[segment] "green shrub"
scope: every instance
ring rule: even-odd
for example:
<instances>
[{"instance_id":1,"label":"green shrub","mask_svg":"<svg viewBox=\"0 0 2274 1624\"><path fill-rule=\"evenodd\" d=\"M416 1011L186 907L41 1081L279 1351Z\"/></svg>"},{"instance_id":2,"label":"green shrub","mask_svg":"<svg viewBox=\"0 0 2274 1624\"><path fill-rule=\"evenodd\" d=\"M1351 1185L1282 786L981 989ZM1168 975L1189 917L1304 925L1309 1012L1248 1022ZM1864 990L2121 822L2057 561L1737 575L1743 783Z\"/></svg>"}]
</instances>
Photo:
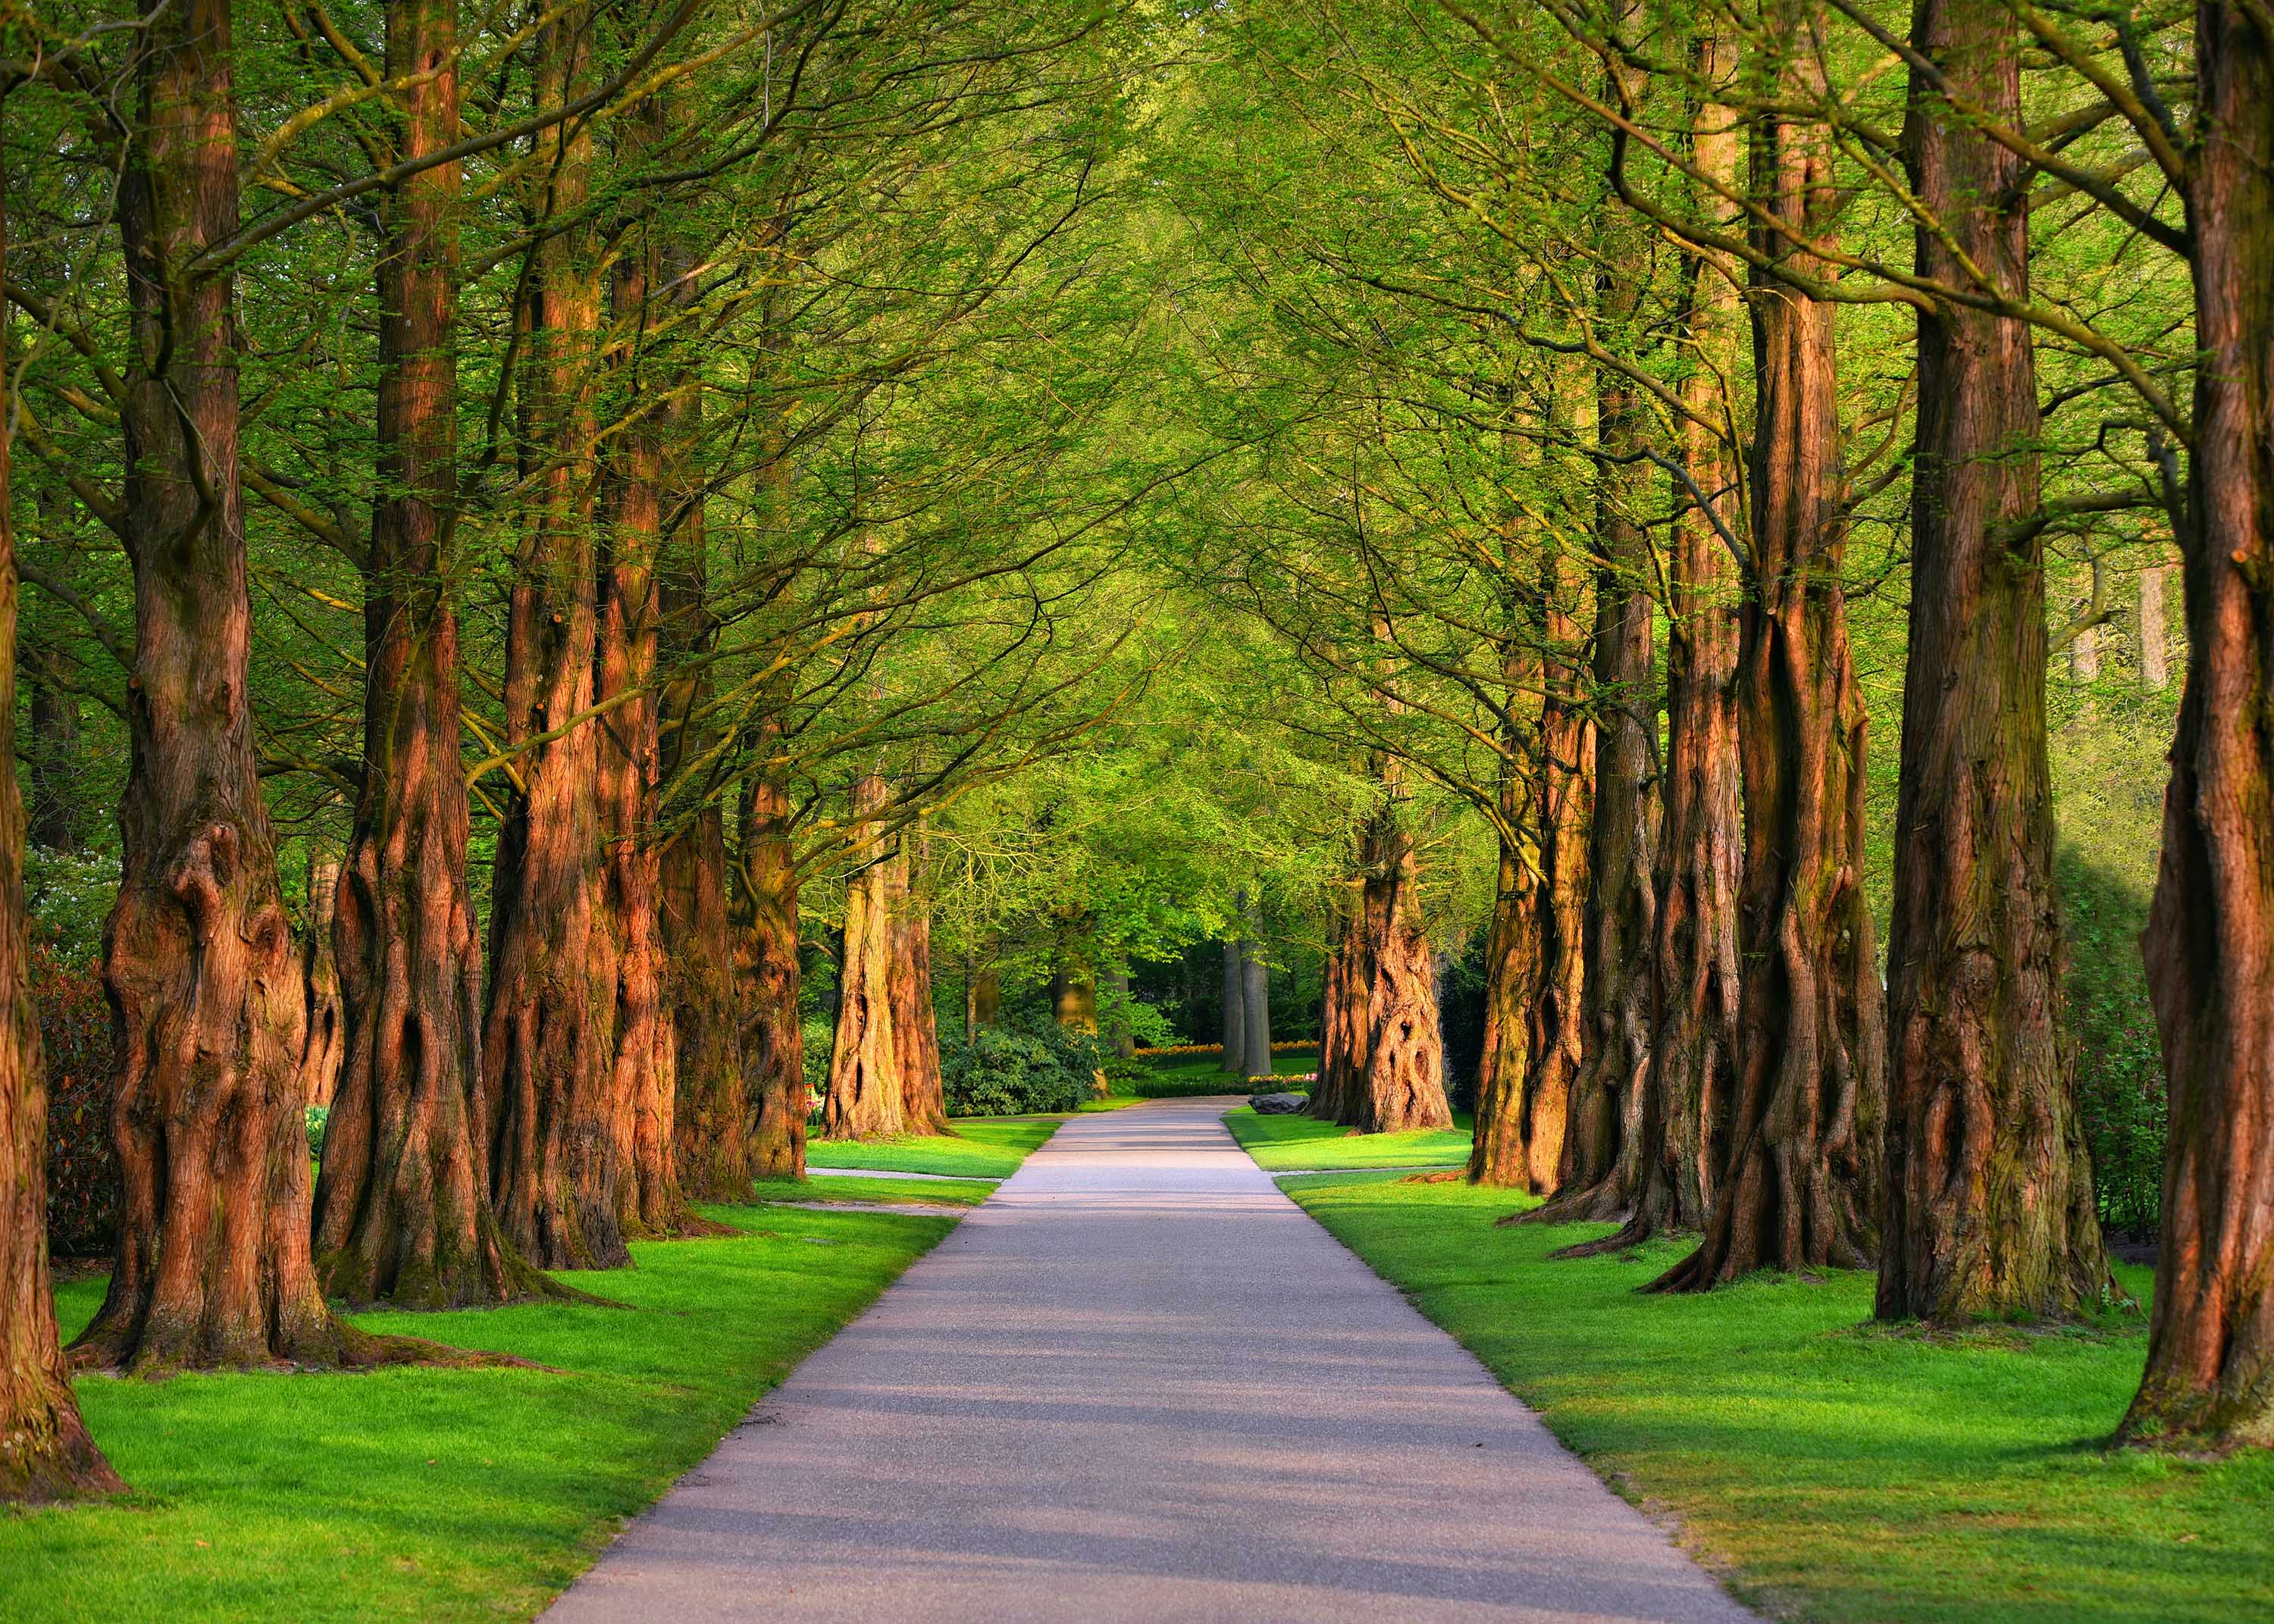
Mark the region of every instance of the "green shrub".
<instances>
[{"instance_id":1,"label":"green shrub","mask_svg":"<svg viewBox=\"0 0 2274 1624\"><path fill-rule=\"evenodd\" d=\"M114 855L70 853L34 846L25 852L25 879L31 936L34 944L48 950L60 965L94 965L100 959L102 927L116 899L120 881L119 861Z\"/></svg>"},{"instance_id":2,"label":"green shrub","mask_svg":"<svg viewBox=\"0 0 2274 1624\"><path fill-rule=\"evenodd\" d=\"M116 1242L121 1184L109 1128L114 1086L115 1038L108 1002L96 971L41 943L31 953L29 984L40 1026L47 1084L46 1200L49 1247L60 1256L93 1256L110 1252Z\"/></svg>"},{"instance_id":3,"label":"green shrub","mask_svg":"<svg viewBox=\"0 0 2274 1624\"><path fill-rule=\"evenodd\" d=\"M2158 1226L2167 1110L2162 1056L2138 941L2148 911L2148 897L2123 877L2064 848L2057 863L2065 932L2071 960L2067 978L2070 1028L2077 1042L2076 1091L2093 1162L2098 1208L2104 1223L2135 1237L2151 1235Z\"/></svg>"},{"instance_id":4,"label":"green shrub","mask_svg":"<svg viewBox=\"0 0 2274 1624\"><path fill-rule=\"evenodd\" d=\"M1281 1092L1292 1079L1279 1079L1276 1084L1259 1079L1242 1079L1221 1072L1196 1074L1151 1075L1132 1082L1124 1091L1139 1098L1159 1099L1234 1095L1243 1097L1256 1092Z\"/></svg>"},{"instance_id":5,"label":"green shrub","mask_svg":"<svg viewBox=\"0 0 2274 1624\"><path fill-rule=\"evenodd\" d=\"M305 1107L305 1118L311 1157L318 1161L321 1159L328 1114L328 1106L312 1104Z\"/></svg>"},{"instance_id":6,"label":"green shrub","mask_svg":"<svg viewBox=\"0 0 2274 1624\"><path fill-rule=\"evenodd\" d=\"M1049 1019L1029 1017L980 1027L968 1045L952 1033L942 1034L942 1079L950 1116L1010 1115L1070 1111L1095 1094L1096 1076L1108 1059L1096 1038L1069 1032Z\"/></svg>"}]
</instances>

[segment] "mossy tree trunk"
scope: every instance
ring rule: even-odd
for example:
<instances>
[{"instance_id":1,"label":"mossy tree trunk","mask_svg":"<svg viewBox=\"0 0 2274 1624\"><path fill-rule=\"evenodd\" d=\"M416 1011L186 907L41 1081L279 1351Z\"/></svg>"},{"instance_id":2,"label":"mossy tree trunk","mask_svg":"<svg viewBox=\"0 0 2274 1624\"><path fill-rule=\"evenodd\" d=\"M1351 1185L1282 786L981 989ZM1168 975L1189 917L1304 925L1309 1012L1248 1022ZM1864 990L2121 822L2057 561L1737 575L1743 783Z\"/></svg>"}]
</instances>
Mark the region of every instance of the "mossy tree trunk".
<instances>
[{"instance_id":1,"label":"mossy tree trunk","mask_svg":"<svg viewBox=\"0 0 2274 1624\"><path fill-rule=\"evenodd\" d=\"M790 835L791 808L787 793L764 769L764 754L769 729L757 729L759 762L744 777L738 814L738 859L732 905L740 1038L749 1116L749 1166L753 1178L803 1178L809 1102L800 1007L802 972L799 952L799 883Z\"/></svg>"}]
</instances>

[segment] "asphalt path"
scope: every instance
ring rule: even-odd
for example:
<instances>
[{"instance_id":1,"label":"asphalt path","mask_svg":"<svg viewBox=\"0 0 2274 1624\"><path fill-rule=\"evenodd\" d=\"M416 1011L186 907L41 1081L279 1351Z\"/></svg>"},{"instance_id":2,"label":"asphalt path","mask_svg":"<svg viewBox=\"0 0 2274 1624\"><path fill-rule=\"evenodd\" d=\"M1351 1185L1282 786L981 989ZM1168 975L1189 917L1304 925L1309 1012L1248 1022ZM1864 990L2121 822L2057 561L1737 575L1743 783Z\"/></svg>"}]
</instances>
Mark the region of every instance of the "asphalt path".
<instances>
[{"instance_id":1,"label":"asphalt path","mask_svg":"<svg viewBox=\"0 0 2274 1624\"><path fill-rule=\"evenodd\" d=\"M1655 1525L1609 1492L1470 1356L1291 1204L1220 1125L1226 1101L1173 1101L1073 1118L855 1322L802 1365L716 1452L625 1531L546 1616L553 1620L1582 1620L1727 1624L1752 1619Z\"/></svg>"}]
</instances>

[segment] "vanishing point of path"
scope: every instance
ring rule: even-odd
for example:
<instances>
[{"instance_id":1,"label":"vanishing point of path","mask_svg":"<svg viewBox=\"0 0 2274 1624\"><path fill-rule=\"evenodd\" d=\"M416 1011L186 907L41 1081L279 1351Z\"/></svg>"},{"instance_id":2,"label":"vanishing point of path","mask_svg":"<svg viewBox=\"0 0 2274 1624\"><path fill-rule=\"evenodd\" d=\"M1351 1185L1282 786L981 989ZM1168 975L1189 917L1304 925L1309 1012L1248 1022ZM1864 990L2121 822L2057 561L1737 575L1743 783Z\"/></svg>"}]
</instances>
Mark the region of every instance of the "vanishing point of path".
<instances>
[{"instance_id":1,"label":"vanishing point of path","mask_svg":"<svg viewBox=\"0 0 2274 1624\"><path fill-rule=\"evenodd\" d=\"M857 1321L804 1363L712 1456L629 1529L546 1616L554 1620L1600 1620L1727 1624L1751 1619L1657 1528L1608 1490L1472 1358L1290 1202L1221 1127L1221 1101L1161 1102L1074 1118Z\"/></svg>"}]
</instances>

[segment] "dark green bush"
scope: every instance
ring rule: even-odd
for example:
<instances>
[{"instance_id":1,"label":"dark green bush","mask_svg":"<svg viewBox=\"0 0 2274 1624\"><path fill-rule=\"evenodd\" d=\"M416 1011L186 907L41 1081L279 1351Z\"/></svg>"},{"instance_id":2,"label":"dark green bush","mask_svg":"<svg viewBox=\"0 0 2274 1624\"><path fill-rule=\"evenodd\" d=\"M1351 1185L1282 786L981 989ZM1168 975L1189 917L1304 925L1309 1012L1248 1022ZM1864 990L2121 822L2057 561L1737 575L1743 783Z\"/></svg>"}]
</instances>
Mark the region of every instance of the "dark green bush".
<instances>
[{"instance_id":1,"label":"dark green bush","mask_svg":"<svg viewBox=\"0 0 2274 1624\"><path fill-rule=\"evenodd\" d=\"M98 974L85 964L69 961L44 944L32 951L29 983L40 1025L48 1094L46 1205L50 1250L61 1256L92 1256L109 1252L116 1241L121 1183L110 1133L115 1047L111 1017Z\"/></svg>"},{"instance_id":2,"label":"dark green bush","mask_svg":"<svg viewBox=\"0 0 2274 1624\"><path fill-rule=\"evenodd\" d=\"M2065 848L2057 864L2069 960L2070 1026L2078 1045L2076 1089L2094 1166L2097 1195L2103 1222L2131 1236L2146 1237L2157 1228L2165 1142L2166 1098L2161 1053L2138 942L2148 912L2148 897L2123 878Z\"/></svg>"},{"instance_id":3,"label":"dark green bush","mask_svg":"<svg viewBox=\"0 0 2274 1624\"><path fill-rule=\"evenodd\" d=\"M1028 1017L980 1027L968 1046L953 1033L942 1033L942 1077L950 1116L1010 1115L1070 1111L1095 1095L1096 1074L1106 1064L1106 1056L1097 1039L1067 1031L1050 1019Z\"/></svg>"}]
</instances>

